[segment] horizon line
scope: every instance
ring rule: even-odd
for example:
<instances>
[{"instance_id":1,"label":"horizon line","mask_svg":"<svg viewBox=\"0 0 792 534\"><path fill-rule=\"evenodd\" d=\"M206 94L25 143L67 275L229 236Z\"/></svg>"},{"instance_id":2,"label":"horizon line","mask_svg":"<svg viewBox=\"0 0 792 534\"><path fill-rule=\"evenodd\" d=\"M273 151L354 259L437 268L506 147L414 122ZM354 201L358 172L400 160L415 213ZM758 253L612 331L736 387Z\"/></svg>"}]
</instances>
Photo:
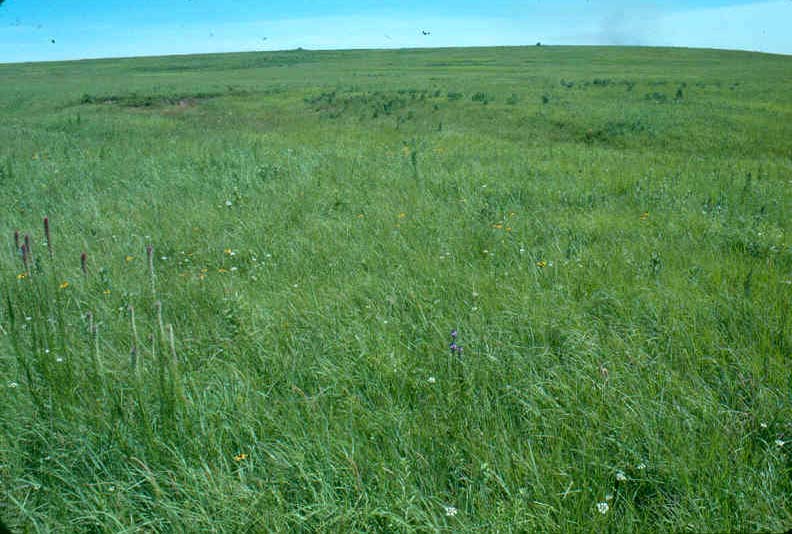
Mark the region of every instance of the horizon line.
<instances>
[{"instance_id":1,"label":"horizon line","mask_svg":"<svg viewBox=\"0 0 792 534\"><path fill-rule=\"evenodd\" d=\"M146 54L134 56L101 56L53 60L38 60L14 62L0 62L0 66L23 65L35 65L61 63L71 63L91 61L102 61L165 58L181 58L197 56L216 56L242 54L304 52L354 52L367 51L444 50L477 49L520 48L618 48L641 49L660 49L723 52L741 53L771 56L792 57L792 53L772 52L734 48L674 46L595 44L545 44L540 41L534 44L509 45L468 46L385 47L315 48L302 47L282 49L225 51L221 52L201 52L158 54Z\"/></svg>"}]
</instances>

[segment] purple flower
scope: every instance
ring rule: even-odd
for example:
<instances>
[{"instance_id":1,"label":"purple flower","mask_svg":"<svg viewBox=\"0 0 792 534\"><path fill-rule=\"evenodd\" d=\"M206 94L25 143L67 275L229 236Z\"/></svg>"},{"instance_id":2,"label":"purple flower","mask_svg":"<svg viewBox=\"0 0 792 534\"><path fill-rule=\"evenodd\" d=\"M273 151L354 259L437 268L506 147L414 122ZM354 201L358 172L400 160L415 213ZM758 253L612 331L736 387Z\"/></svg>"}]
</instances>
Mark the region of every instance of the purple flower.
<instances>
[{"instance_id":1,"label":"purple flower","mask_svg":"<svg viewBox=\"0 0 792 534\"><path fill-rule=\"evenodd\" d=\"M455 328L451 333L452 340L449 346L449 348L452 354L456 353L461 355L463 348L456 343L456 338L458 337L458 333Z\"/></svg>"}]
</instances>

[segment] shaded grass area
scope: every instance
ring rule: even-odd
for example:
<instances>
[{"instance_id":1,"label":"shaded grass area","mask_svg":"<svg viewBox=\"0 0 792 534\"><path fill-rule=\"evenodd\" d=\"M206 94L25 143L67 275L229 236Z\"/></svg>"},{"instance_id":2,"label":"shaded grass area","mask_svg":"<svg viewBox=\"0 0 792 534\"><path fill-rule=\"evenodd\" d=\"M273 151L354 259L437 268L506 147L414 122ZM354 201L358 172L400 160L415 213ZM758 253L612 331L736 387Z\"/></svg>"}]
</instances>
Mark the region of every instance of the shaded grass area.
<instances>
[{"instance_id":1,"label":"shaded grass area","mask_svg":"<svg viewBox=\"0 0 792 534\"><path fill-rule=\"evenodd\" d=\"M792 245L789 240L792 178L792 79L789 58L717 51L532 47L497 49L268 53L1 66L0 182L9 200L1 207L0 442L1 516L21 531L384 531L780 531L792 524L790 353L792 346ZM13 231L31 236L25 264ZM448 350L451 329L458 329L462 355ZM51 258L41 225L46 215L51 223Z\"/></svg>"}]
</instances>

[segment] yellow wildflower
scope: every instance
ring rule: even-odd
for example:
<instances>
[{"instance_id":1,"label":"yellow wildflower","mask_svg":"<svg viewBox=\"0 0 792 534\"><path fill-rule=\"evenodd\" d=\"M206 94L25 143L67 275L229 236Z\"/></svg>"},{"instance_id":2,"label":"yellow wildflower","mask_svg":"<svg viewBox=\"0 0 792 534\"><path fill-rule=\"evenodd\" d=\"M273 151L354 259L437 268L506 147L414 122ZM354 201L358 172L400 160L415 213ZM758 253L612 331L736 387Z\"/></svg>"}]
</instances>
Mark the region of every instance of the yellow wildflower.
<instances>
[{"instance_id":1,"label":"yellow wildflower","mask_svg":"<svg viewBox=\"0 0 792 534\"><path fill-rule=\"evenodd\" d=\"M104 295L108 295L111 294L111 290L108 288L109 289L105 289L103 292Z\"/></svg>"},{"instance_id":2,"label":"yellow wildflower","mask_svg":"<svg viewBox=\"0 0 792 534\"><path fill-rule=\"evenodd\" d=\"M27 273L20 273L17 275L17 279L20 280L25 279L27 277Z\"/></svg>"},{"instance_id":3,"label":"yellow wildflower","mask_svg":"<svg viewBox=\"0 0 792 534\"><path fill-rule=\"evenodd\" d=\"M641 214L640 219L643 221L647 220L649 217L649 212L645 212Z\"/></svg>"},{"instance_id":4,"label":"yellow wildflower","mask_svg":"<svg viewBox=\"0 0 792 534\"><path fill-rule=\"evenodd\" d=\"M536 262L537 267L542 268L546 267L547 266L547 262L545 260L541 260Z\"/></svg>"},{"instance_id":5,"label":"yellow wildflower","mask_svg":"<svg viewBox=\"0 0 792 534\"><path fill-rule=\"evenodd\" d=\"M232 249L230 248L227 248L223 250L226 255L231 255L232 253Z\"/></svg>"},{"instance_id":6,"label":"yellow wildflower","mask_svg":"<svg viewBox=\"0 0 792 534\"><path fill-rule=\"evenodd\" d=\"M63 281L59 286L60 290L68 288L70 284L69 283L68 281Z\"/></svg>"},{"instance_id":7,"label":"yellow wildflower","mask_svg":"<svg viewBox=\"0 0 792 534\"><path fill-rule=\"evenodd\" d=\"M217 272L220 273L227 273L228 271L227 269L223 268L219 268Z\"/></svg>"},{"instance_id":8,"label":"yellow wildflower","mask_svg":"<svg viewBox=\"0 0 792 534\"><path fill-rule=\"evenodd\" d=\"M402 212L401 213L400 212L398 216L401 220L402 219L406 217L406 213Z\"/></svg>"},{"instance_id":9,"label":"yellow wildflower","mask_svg":"<svg viewBox=\"0 0 792 534\"><path fill-rule=\"evenodd\" d=\"M503 227L503 225L499 223L498 224L494 224L491 226L495 229L502 229Z\"/></svg>"},{"instance_id":10,"label":"yellow wildflower","mask_svg":"<svg viewBox=\"0 0 792 534\"><path fill-rule=\"evenodd\" d=\"M134 260L134 256L128 255L125 256L125 261L128 262L130 262Z\"/></svg>"},{"instance_id":11,"label":"yellow wildflower","mask_svg":"<svg viewBox=\"0 0 792 534\"><path fill-rule=\"evenodd\" d=\"M237 462L240 462L246 460L248 457L248 455L244 453L241 453L234 456L234 460Z\"/></svg>"}]
</instances>

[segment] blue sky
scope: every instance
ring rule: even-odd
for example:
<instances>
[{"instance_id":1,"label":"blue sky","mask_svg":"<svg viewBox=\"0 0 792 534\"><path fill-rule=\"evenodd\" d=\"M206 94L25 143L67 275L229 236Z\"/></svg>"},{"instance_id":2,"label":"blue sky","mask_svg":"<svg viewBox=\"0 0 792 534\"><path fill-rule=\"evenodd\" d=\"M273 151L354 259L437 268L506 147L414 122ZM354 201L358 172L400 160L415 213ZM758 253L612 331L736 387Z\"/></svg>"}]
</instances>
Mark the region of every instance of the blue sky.
<instances>
[{"instance_id":1,"label":"blue sky","mask_svg":"<svg viewBox=\"0 0 792 534\"><path fill-rule=\"evenodd\" d=\"M265 2L252 0L6 0L0 4L0 62L34 61L84 58L303 48L317 49L511 45L532 44L538 41L548 44L599 44L677 46L739 49L792 54L792 0L739 1L717 0L632 0L458 0L452 1L384 0L373 2L345 0L278 0Z\"/></svg>"}]
</instances>

